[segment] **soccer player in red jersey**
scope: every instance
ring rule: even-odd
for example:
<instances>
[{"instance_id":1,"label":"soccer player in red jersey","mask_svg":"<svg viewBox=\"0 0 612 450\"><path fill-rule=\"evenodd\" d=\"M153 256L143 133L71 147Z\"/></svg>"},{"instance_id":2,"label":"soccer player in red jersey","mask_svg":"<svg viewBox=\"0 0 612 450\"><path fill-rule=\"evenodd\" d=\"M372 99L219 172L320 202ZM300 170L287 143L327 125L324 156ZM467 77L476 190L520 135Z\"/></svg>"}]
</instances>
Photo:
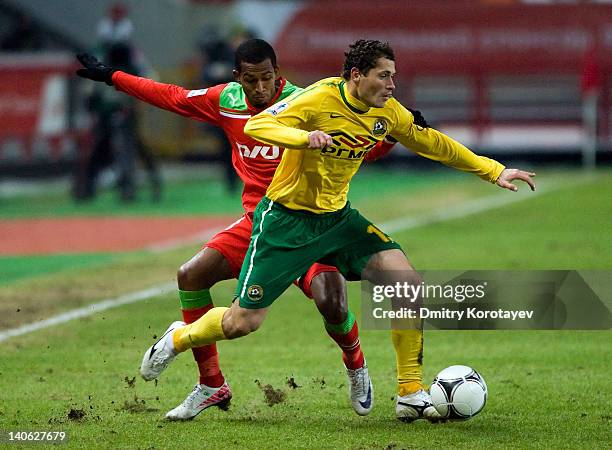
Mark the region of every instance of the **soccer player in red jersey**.
<instances>
[{"instance_id":1,"label":"soccer player in red jersey","mask_svg":"<svg viewBox=\"0 0 612 450\"><path fill-rule=\"evenodd\" d=\"M238 220L216 235L196 254L178 269L177 277L182 314L185 324L194 322L214 306L209 289L220 281L238 277L250 241L253 211L265 193L283 154L283 148L264 144L245 135L243 129L248 119L262 110L300 90L280 75L273 48L264 40L252 39L241 44L236 50L234 75L236 81L196 90L191 90L138 77L108 67L89 55L79 55L78 58L85 68L76 72L80 76L113 85L116 89L162 109L221 127L232 145L232 161L235 169L244 184L242 200L245 213ZM360 416L369 413L373 405L371 384L359 340L357 323L347 304L345 281L335 267L315 263L296 283L308 297L313 298L324 319L325 328L332 339L339 345L350 382L351 405ZM226 407L233 395L220 369L216 344L193 348L200 375L199 381L183 403L167 413L166 417L171 420L189 420L209 406ZM394 143L387 143L371 149L371 159L375 159L388 152Z\"/></svg>"}]
</instances>

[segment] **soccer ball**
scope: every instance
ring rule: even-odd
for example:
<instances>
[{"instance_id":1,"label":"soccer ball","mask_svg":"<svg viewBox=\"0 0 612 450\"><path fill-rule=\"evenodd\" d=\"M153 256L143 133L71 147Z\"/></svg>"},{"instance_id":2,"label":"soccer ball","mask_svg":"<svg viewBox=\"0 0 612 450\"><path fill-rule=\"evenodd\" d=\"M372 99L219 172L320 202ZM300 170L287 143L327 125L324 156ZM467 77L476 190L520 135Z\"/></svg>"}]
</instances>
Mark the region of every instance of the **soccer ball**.
<instances>
[{"instance_id":1,"label":"soccer ball","mask_svg":"<svg viewBox=\"0 0 612 450\"><path fill-rule=\"evenodd\" d=\"M466 420L476 415L484 408L487 398L487 386L482 376L476 371L470 367L462 365L454 365L444 369L436 376L430 389L430 393L433 405L438 412L443 418L451 420Z\"/></svg>"}]
</instances>

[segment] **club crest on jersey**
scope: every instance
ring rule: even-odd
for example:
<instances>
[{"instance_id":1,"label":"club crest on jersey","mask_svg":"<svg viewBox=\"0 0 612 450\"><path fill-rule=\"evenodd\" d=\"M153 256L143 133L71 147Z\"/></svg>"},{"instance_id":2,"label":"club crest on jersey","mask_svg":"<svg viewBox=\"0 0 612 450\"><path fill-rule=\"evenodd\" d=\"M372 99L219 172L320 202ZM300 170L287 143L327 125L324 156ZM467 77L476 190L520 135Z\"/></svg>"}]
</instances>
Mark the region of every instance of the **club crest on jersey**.
<instances>
[{"instance_id":1,"label":"club crest on jersey","mask_svg":"<svg viewBox=\"0 0 612 450\"><path fill-rule=\"evenodd\" d=\"M372 131L373 135L375 136L379 136L383 135L387 133L387 125L385 120L383 119L378 119L374 124Z\"/></svg>"},{"instance_id":2,"label":"club crest on jersey","mask_svg":"<svg viewBox=\"0 0 612 450\"><path fill-rule=\"evenodd\" d=\"M288 103L287 102L283 102L275 105L267 109L268 110L266 111L275 116L284 110L288 107Z\"/></svg>"},{"instance_id":3,"label":"club crest on jersey","mask_svg":"<svg viewBox=\"0 0 612 450\"><path fill-rule=\"evenodd\" d=\"M255 302L261 300L263 297L263 292L264 292L262 287L258 285L252 285L248 287L247 291L247 295L250 300Z\"/></svg>"}]
</instances>

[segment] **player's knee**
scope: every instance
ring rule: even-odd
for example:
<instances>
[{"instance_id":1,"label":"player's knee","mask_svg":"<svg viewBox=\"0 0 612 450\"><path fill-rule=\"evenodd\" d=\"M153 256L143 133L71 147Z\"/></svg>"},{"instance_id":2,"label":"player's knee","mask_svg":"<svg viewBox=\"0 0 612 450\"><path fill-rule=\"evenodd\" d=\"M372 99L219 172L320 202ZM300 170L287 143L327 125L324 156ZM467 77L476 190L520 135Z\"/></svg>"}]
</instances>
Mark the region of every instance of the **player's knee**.
<instances>
[{"instance_id":1,"label":"player's knee","mask_svg":"<svg viewBox=\"0 0 612 450\"><path fill-rule=\"evenodd\" d=\"M185 286L187 285L189 281L189 270L187 264L182 264L179 268L177 272L177 282L180 289L185 289L186 291Z\"/></svg>"},{"instance_id":2,"label":"player's knee","mask_svg":"<svg viewBox=\"0 0 612 450\"><path fill-rule=\"evenodd\" d=\"M223 322L223 330L227 339L233 339L245 336L259 329L260 326L263 321L263 316L255 313L244 313L240 314L233 314L229 316L228 320Z\"/></svg>"},{"instance_id":3,"label":"player's knee","mask_svg":"<svg viewBox=\"0 0 612 450\"><path fill-rule=\"evenodd\" d=\"M194 291L206 289L210 289L213 285L222 280L228 279L232 277L232 269L229 262L222 253L212 248L206 247L181 266L177 272L177 279L178 285L180 290Z\"/></svg>"},{"instance_id":4,"label":"player's knee","mask_svg":"<svg viewBox=\"0 0 612 450\"><path fill-rule=\"evenodd\" d=\"M177 272L177 282L179 289L189 291L194 291L211 288L214 284L215 278L219 278L204 265L198 264L197 260L192 259L180 266Z\"/></svg>"},{"instance_id":5,"label":"player's knee","mask_svg":"<svg viewBox=\"0 0 612 450\"><path fill-rule=\"evenodd\" d=\"M180 266L177 272L177 282L179 289L188 291L204 289L206 288L199 285L198 280L199 279L198 275L191 264L188 262Z\"/></svg>"},{"instance_id":6,"label":"player's knee","mask_svg":"<svg viewBox=\"0 0 612 450\"><path fill-rule=\"evenodd\" d=\"M224 326L224 333L228 339L233 339L245 336L255 331L259 328L259 323L248 321L239 321L236 323L232 323L226 330Z\"/></svg>"}]
</instances>

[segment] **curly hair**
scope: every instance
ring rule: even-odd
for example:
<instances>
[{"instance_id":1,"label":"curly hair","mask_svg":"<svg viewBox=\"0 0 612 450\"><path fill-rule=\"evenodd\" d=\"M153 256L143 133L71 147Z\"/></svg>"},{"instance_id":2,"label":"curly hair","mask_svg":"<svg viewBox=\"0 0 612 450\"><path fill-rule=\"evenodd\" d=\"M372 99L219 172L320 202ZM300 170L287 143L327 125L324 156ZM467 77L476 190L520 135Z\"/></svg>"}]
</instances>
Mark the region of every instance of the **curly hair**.
<instances>
[{"instance_id":1,"label":"curly hair","mask_svg":"<svg viewBox=\"0 0 612 450\"><path fill-rule=\"evenodd\" d=\"M366 40L362 39L357 41L349 46L349 51L345 53L345 59L343 68L342 77L347 80L350 78L350 72L353 67L357 68L362 74L367 75L367 72L375 66L378 59L382 57L395 61L393 50L388 42L384 43L376 40Z\"/></svg>"}]
</instances>

